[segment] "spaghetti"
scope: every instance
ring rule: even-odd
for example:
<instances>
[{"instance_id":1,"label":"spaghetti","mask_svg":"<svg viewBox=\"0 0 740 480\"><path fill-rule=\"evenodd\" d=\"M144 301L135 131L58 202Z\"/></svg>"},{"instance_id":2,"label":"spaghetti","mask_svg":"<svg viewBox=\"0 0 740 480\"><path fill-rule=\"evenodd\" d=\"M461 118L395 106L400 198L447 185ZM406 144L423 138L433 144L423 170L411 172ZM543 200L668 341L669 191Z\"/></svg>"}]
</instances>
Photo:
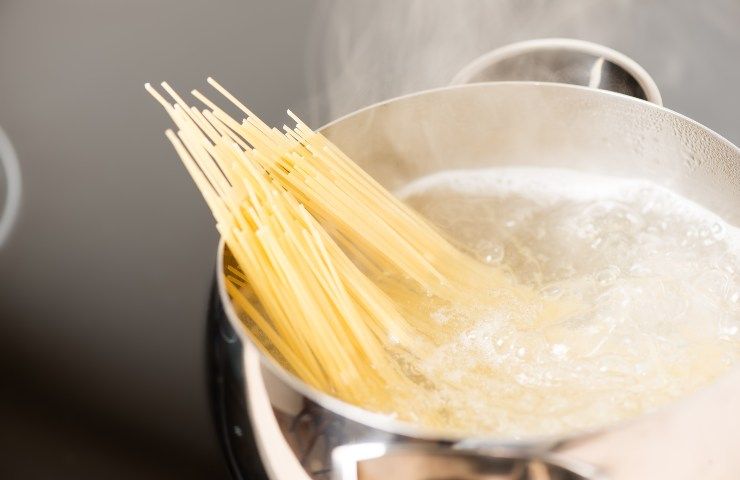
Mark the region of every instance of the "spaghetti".
<instances>
[{"instance_id":1,"label":"spaghetti","mask_svg":"<svg viewBox=\"0 0 740 480\"><path fill-rule=\"evenodd\" d=\"M172 98L172 104L147 83L146 89L160 102L177 126L177 134L169 129L166 134L211 209L219 231L241 269L230 269L226 281L229 295L245 317L248 329L256 343L308 384L350 402L379 411L392 411L399 398L410 394L409 382L420 382L413 368L414 360L423 357L436 336L427 316L416 312L421 301L436 305L491 300L491 289L516 293L505 297L510 301L533 296L527 289L511 287L505 275L458 250L420 216L377 183L321 134L314 132L289 111L297 126L282 131L269 127L213 79L207 81L248 116L239 123L197 90L191 93L209 108L201 110L189 105L166 82L161 85ZM383 282L375 281L381 272L392 272Z\"/></svg>"}]
</instances>

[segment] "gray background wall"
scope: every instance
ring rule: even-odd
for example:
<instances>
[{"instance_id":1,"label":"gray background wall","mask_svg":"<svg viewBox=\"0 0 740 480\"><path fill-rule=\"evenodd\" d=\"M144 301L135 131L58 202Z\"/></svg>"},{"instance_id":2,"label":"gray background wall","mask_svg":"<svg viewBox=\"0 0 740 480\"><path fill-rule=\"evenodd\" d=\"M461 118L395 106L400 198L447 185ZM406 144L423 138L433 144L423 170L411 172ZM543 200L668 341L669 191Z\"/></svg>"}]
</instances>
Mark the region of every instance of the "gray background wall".
<instances>
[{"instance_id":1,"label":"gray background wall","mask_svg":"<svg viewBox=\"0 0 740 480\"><path fill-rule=\"evenodd\" d=\"M205 386L205 309L217 238L209 213L163 135L170 121L143 88L144 82L167 80L185 92L204 85L205 77L211 73L271 121L278 121L288 105L300 109L306 95L302 46L307 34L311 3L286 1L254 2L112 1L0 1L0 124L13 142L20 161L24 187L21 214L11 239L0 251L0 353L4 393L0 398L0 471L24 472L24 478L217 478L225 474L210 423Z\"/></svg>"}]
</instances>

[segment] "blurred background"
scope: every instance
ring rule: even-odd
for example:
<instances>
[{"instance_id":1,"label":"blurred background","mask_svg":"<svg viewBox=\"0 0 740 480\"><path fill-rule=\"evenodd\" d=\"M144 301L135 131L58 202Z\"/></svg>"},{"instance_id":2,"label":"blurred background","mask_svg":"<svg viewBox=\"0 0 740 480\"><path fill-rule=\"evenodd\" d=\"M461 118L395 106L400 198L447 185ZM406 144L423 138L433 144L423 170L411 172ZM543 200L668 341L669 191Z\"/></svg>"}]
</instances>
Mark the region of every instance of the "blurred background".
<instances>
[{"instance_id":1,"label":"blurred background","mask_svg":"<svg viewBox=\"0 0 740 480\"><path fill-rule=\"evenodd\" d=\"M513 41L545 37L572 37L602 43L634 58L653 76L662 92L665 105L702 123L736 143L740 142L740 62L740 1L490 0L309 0L235 1L157 0L0 0L0 129L0 158L0 366L0 478L229 478L212 424L207 385L206 312L217 238L207 209L162 133L170 122L143 89L144 82L166 80L182 91L204 87L205 77L211 74L270 123L284 122L284 109L291 108L315 127L367 104L409 92L445 85L462 66L486 51Z\"/></svg>"}]
</instances>

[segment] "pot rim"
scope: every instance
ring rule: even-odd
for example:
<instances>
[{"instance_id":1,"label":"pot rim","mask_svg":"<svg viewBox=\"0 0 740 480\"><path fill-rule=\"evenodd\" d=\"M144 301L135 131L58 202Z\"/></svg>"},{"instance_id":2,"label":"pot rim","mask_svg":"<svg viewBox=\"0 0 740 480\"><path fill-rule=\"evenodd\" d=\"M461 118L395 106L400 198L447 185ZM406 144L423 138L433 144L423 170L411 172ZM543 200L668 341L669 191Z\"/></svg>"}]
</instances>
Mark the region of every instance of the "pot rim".
<instances>
[{"instance_id":1,"label":"pot rim","mask_svg":"<svg viewBox=\"0 0 740 480\"><path fill-rule=\"evenodd\" d=\"M464 445L474 447L491 445L536 451L554 448L562 444L587 438L628 426L646 417L654 415L684 402L716 384L732 370L739 368L740 364L733 366L711 382L688 394L675 399L655 409L623 420L608 422L592 428L577 430L561 434L506 437L491 435L472 435L459 431L430 428L397 419L387 414L373 412L351 404L313 388L286 370L270 358L251 338L236 312L224 284L223 266L226 246L222 237L217 248L217 283L219 296L229 322L239 336L245 350L243 356L245 360L256 359L272 373L291 388L327 410L360 424L387 432L417 439L457 443L464 440ZM642 103L649 108L659 110L698 126L717 140L728 145L740 158L740 149L721 135L684 115L648 101L609 91L574 85L545 82L523 81L508 81L504 82L489 82L461 85L453 85L411 93L367 106L342 116L317 129L320 133L345 119L377 107L401 100L447 90L468 89L487 89L499 85L522 85L547 89L569 89L580 90L587 95L614 97L616 101Z\"/></svg>"}]
</instances>

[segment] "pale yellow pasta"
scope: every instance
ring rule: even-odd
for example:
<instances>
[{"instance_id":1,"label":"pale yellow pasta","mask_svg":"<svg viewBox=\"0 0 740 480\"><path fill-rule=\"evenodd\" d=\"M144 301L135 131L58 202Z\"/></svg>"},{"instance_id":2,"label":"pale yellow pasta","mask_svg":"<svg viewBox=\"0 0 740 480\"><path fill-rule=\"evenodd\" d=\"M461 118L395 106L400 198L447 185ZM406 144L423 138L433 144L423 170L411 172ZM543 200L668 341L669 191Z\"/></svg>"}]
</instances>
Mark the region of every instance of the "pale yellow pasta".
<instances>
[{"instance_id":1,"label":"pale yellow pasta","mask_svg":"<svg viewBox=\"0 0 740 480\"><path fill-rule=\"evenodd\" d=\"M162 104L177 126L177 132L167 131L167 135L212 211L219 231L241 269L231 271L226 280L229 295L249 322L253 339L304 381L321 390L371 409L390 410L389 395L402 395L410 379L407 360L421 357L434 336L424 316L414 315L415 299L433 297L442 302L486 301L492 288L500 287L525 297L532 293L511 286L504 275L461 252L414 211L393 196L323 136L311 130L289 111L297 126L282 131L269 127L211 78L207 81L248 116L240 123L199 92L192 93L209 108L202 110L189 106L167 83L161 85L175 102L170 103L147 83L146 89ZM371 280L386 270L397 275L380 286Z\"/></svg>"}]
</instances>

